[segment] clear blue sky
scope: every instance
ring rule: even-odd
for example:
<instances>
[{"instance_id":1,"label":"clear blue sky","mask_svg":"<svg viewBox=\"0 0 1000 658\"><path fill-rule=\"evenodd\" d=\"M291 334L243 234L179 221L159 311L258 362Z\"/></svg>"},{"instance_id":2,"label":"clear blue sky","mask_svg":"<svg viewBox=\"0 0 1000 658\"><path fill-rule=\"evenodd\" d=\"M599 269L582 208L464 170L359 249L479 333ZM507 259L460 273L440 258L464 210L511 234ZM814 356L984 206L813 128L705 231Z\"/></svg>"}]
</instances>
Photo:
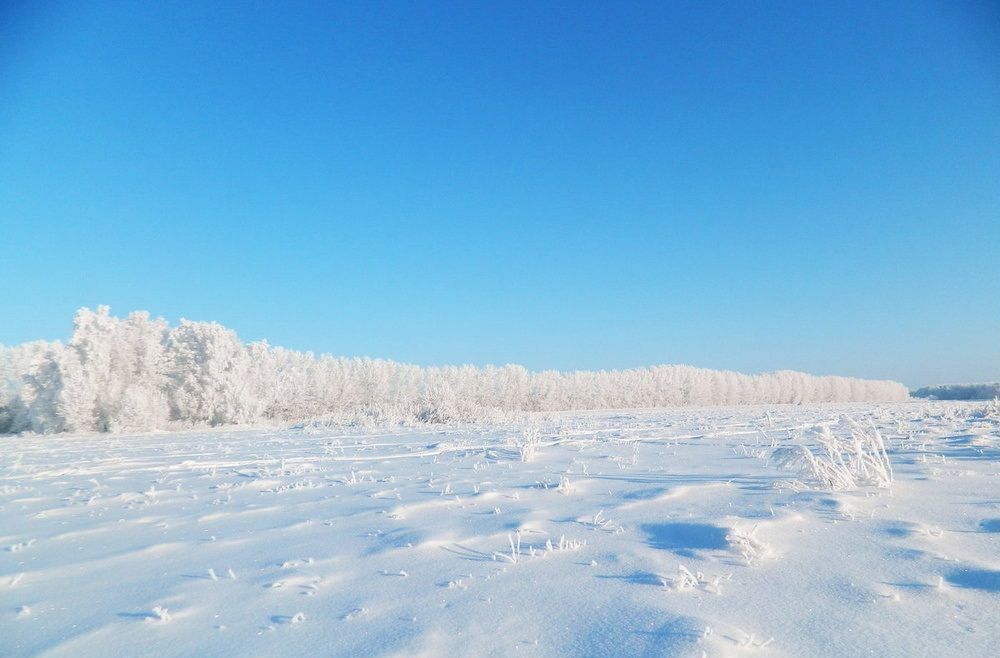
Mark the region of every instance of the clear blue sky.
<instances>
[{"instance_id":1,"label":"clear blue sky","mask_svg":"<svg viewBox=\"0 0 1000 658\"><path fill-rule=\"evenodd\" d=\"M533 369L619 368L672 362L753 372L780 369L897 379L910 385L1000 378L1000 13L995 2L907 2L351 3L3 3L0 12L0 222L3 293L0 343L67 337L74 309L104 303L120 314L143 308L159 316L221 321L246 338L333 354L384 357L423 364L519 362Z\"/></svg>"}]
</instances>

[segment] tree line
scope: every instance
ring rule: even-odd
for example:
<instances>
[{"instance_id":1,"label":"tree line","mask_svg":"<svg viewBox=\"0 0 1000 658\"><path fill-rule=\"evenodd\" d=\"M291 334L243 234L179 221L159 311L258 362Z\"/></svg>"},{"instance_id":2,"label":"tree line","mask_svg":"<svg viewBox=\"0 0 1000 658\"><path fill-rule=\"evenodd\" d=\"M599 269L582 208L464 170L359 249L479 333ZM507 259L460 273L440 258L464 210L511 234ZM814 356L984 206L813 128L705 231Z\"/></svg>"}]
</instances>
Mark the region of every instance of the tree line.
<instances>
[{"instance_id":1,"label":"tree line","mask_svg":"<svg viewBox=\"0 0 1000 658\"><path fill-rule=\"evenodd\" d=\"M138 311L118 319L103 305L96 310L82 309L75 316L73 334L67 343L38 341L0 349L0 432L130 432L189 427L282 422L356 415L405 422L478 422L521 412L680 406L892 401L908 399L908 390L900 383L830 376L813 376L789 370L753 375L676 365L609 371L532 372L519 365L423 367L381 359L345 358L288 350L263 341L243 343L234 332L217 323L181 320L177 327Z\"/></svg>"}]
</instances>

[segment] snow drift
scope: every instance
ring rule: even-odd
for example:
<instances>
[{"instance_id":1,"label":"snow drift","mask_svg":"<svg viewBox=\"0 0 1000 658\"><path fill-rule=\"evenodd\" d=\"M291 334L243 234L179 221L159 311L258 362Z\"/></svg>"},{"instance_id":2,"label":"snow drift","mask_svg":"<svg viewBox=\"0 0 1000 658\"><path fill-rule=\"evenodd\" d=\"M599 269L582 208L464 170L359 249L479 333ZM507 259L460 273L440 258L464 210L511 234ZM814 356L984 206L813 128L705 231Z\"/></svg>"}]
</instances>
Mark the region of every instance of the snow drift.
<instances>
[{"instance_id":1,"label":"snow drift","mask_svg":"<svg viewBox=\"0 0 1000 658\"><path fill-rule=\"evenodd\" d=\"M288 350L261 342L243 343L234 332L217 323L182 321L175 328L145 312L133 312L123 319L111 315L105 305L95 310L81 309L75 317L73 334L68 343L38 341L0 350L0 432L127 432L195 426L297 421L310 418L374 416L382 420L411 422L482 421L520 412L700 405L895 401L908 399L908 390L900 383L827 376L821 377L790 371L753 375L675 365L615 371L531 372L518 365L425 367L367 358L342 358Z\"/></svg>"}]
</instances>

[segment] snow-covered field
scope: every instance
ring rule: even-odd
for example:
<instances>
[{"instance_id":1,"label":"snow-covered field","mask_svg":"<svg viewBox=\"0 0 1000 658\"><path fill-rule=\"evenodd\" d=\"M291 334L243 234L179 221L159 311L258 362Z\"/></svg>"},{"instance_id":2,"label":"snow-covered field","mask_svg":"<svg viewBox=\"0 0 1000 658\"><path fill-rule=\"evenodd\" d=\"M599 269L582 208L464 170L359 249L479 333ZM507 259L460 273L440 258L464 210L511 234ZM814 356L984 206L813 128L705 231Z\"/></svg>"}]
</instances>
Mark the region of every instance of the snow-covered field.
<instances>
[{"instance_id":1,"label":"snow-covered field","mask_svg":"<svg viewBox=\"0 0 1000 658\"><path fill-rule=\"evenodd\" d=\"M0 438L0 656L189 656L764 655L993 656L1000 645L1000 425L979 403L897 403L881 405L743 407L554 415L517 427L420 427L381 432L308 425L284 430L249 429L136 435L30 436ZM825 490L817 479L779 466L774 452L795 443L815 446L824 423L841 439L851 433L850 419L883 435L895 480L890 489L864 483L851 490Z\"/></svg>"}]
</instances>

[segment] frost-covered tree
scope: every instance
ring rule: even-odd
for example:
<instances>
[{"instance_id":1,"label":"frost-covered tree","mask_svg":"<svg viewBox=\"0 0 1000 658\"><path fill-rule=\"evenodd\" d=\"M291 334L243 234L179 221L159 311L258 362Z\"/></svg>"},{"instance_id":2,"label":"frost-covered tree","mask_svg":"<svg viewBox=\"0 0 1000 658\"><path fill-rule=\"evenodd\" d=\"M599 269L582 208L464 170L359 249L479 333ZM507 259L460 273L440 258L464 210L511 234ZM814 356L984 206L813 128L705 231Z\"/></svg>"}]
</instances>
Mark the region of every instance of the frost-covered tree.
<instances>
[{"instance_id":1,"label":"frost-covered tree","mask_svg":"<svg viewBox=\"0 0 1000 658\"><path fill-rule=\"evenodd\" d=\"M75 432L101 431L122 432L202 425L247 424L355 414L373 418L431 422L478 421L513 412L680 406L904 400L908 390L895 382L812 376L790 371L752 375L672 365L616 371L530 372L517 365L421 367L384 360L321 356L274 347L264 342L244 344L233 331L218 324L183 320L173 328L141 311L119 320L105 306L93 311L82 308L75 317L73 334L67 344L34 342L0 351L0 431Z\"/></svg>"},{"instance_id":2,"label":"frost-covered tree","mask_svg":"<svg viewBox=\"0 0 1000 658\"><path fill-rule=\"evenodd\" d=\"M174 419L190 423L214 425L248 423L261 419L265 407L260 396L265 383L260 381L270 361L261 358L261 349L247 350L233 331L217 323L194 322L182 320L179 326L169 332L167 340L167 349L169 357L169 389L172 412ZM271 379L276 381L278 372L269 372ZM258 355L258 362L252 358L252 354Z\"/></svg>"},{"instance_id":3,"label":"frost-covered tree","mask_svg":"<svg viewBox=\"0 0 1000 658\"><path fill-rule=\"evenodd\" d=\"M163 426L167 420L164 342L168 325L162 320L151 321L147 313L133 313L124 320L111 316L107 307L99 307L96 312L83 308L75 315L73 336L66 345L50 344L33 369L23 373L20 379L22 404L26 410L25 427L40 432L77 431L135 431L153 429Z\"/></svg>"},{"instance_id":4,"label":"frost-covered tree","mask_svg":"<svg viewBox=\"0 0 1000 658\"><path fill-rule=\"evenodd\" d=\"M0 346L0 433L21 431L29 428L28 406L33 402L33 392L25 387L26 381L48 363L49 353L62 347L58 342L34 341L11 347Z\"/></svg>"},{"instance_id":5,"label":"frost-covered tree","mask_svg":"<svg viewBox=\"0 0 1000 658\"><path fill-rule=\"evenodd\" d=\"M1000 382L995 383L965 384L950 384L924 387L913 391L912 395L916 397L940 400L990 400L1000 397Z\"/></svg>"}]
</instances>

